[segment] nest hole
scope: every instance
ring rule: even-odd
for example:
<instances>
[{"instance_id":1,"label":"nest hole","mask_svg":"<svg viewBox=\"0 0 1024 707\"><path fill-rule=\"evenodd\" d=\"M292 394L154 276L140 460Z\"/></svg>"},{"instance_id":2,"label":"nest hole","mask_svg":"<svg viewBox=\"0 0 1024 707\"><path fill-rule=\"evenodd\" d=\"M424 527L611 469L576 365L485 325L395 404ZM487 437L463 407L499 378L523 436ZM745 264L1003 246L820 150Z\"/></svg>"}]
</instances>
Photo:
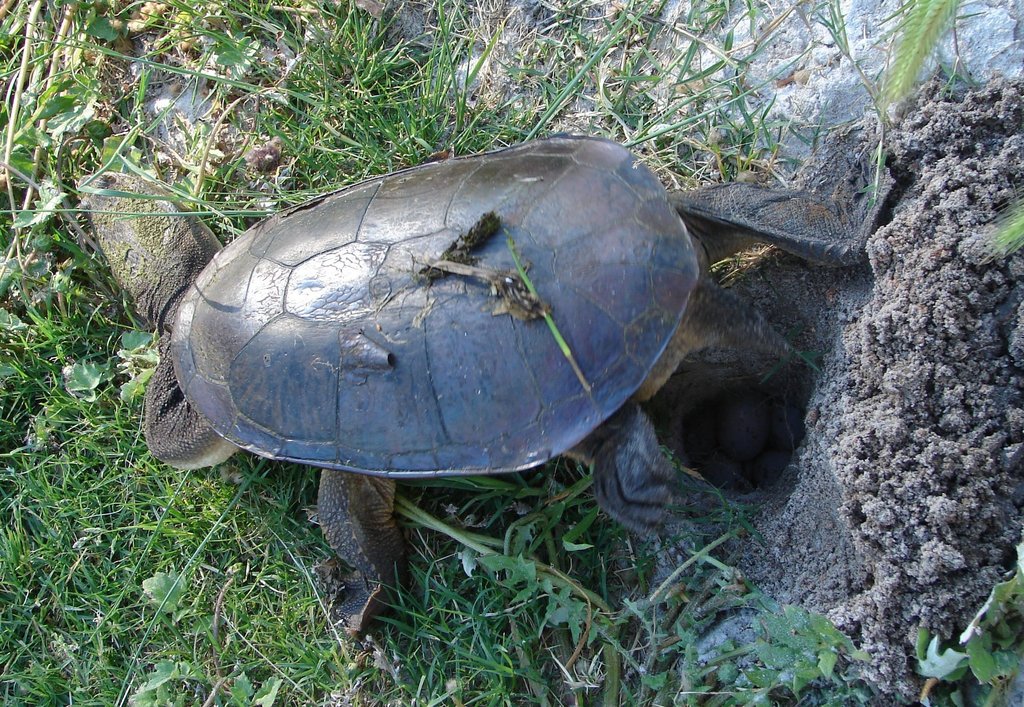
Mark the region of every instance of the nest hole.
<instances>
[{"instance_id":1,"label":"nest hole","mask_svg":"<svg viewBox=\"0 0 1024 707\"><path fill-rule=\"evenodd\" d=\"M767 378L753 372L758 366L732 361L715 363L695 362L684 364L651 402L650 410L662 434L662 440L683 464L697 472L710 484L724 491L743 494L776 489L804 439L806 406L813 386L813 373L809 370L787 370Z\"/></svg>"}]
</instances>

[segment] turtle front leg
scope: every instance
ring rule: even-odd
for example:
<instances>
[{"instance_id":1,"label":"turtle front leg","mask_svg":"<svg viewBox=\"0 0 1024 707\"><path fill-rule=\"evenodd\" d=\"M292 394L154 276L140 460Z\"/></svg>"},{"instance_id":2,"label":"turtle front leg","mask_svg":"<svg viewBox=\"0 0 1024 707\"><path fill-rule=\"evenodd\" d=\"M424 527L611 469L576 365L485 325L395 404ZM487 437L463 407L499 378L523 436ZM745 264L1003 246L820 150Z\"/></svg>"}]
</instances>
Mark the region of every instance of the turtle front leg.
<instances>
[{"instance_id":1,"label":"turtle front leg","mask_svg":"<svg viewBox=\"0 0 1024 707\"><path fill-rule=\"evenodd\" d=\"M218 435L203 416L198 413L187 400L178 383L170 353L170 336L164 335L158 343L159 362L147 386L145 398L144 433L148 448L153 456L172 467L180 469L197 469L219 464L236 452L238 448Z\"/></svg>"},{"instance_id":2,"label":"turtle front leg","mask_svg":"<svg viewBox=\"0 0 1024 707\"><path fill-rule=\"evenodd\" d=\"M349 634L358 635L384 607L383 594L387 587L397 586L406 574L405 544L394 518L395 483L391 479L326 469L321 474L318 504L319 523L328 542L337 554L356 570L346 577L346 595L339 607Z\"/></svg>"},{"instance_id":3,"label":"turtle front leg","mask_svg":"<svg viewBox=\"0 0 1024 707\"><path fill-rule=\"evenodd\" d=\"M571 457L593 465L593 480L596 498L601 508L620 523L635 531L652 533L660 524L675 495L678 474L662 453L651 421L635 402L625 405L567 454Z\"/></svg>"}]
</instances>

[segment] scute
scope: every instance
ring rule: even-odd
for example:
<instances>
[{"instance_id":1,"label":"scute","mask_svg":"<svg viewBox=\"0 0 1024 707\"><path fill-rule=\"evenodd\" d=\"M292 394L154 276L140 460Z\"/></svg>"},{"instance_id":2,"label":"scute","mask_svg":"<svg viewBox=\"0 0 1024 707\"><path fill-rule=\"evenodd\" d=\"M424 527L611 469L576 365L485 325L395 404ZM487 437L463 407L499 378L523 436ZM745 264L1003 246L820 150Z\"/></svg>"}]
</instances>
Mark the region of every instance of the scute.
<instances>
[{"instance_id":1,"label":"scute","mask_svg":"<svg viewBox=\"0 0 1024 707\"><path fill-rule=\"evenodd\" d=\"M381 290L370 286L388 277L380 270L389 249L380 243L357 242L314 255L293 268L287 293L286 311L301 318L328 322L358 320L369 316L384 302L378 298Z\"/></svg>"},{"instance_id":2,"label":"scute","mask_svg":"<svg viewBox=\"0 0 1024 707\"><path fill-rule=\"evenodd\" d=\"M285 314L274 319L244 345L231 363L228 382L233 401L241 414L263 429L275 432L284 439L321 443L334 443L336 435L333 427L322 423L336 418L338 401L340 344L337 327Z\"/></svg>"},{"instance_id":3,"label":"scute","mask_svg":"<svg viewBox=\"0 0 1024 707\"><path fill-rule=\"evenodd\" d=\"M275 215L255 226L246 235L246 247L254 256L264 258L289 266L296 265L315 255L353 242L357 236L357 231L367 209L379 187L379 180L372 180L339 193L329 195L308 205L303 205L279 215ZM278 219L287 219L289 225L285 229L278 224Z\"/></svg>"},{"instance_id":4,"label":"scute","mask_svg":"<svg viewBox=\"0 0 1024 707\"><path fill-rule=\"evenodd\" d=\"M497 472L531 467L569 449L616 410L640 387L676 328L697 277L697 260L688 237L657 179L620 145L592 138L553 138L483 155L421 166L344 189L268 219L237 239L206 269L182 301L172 347L176 369L190 401L232 442L263 455L322 466L398 476ZM524 321L492 312L498 301L483 281L452 273L431 283L419 273L490 210L499 215L501 230L472 249L479 269L510 271L515 266L505 237L510 237L529 269L529 275L583 371L588 391L572 370L543 319Z\"/></svg>"}]
</instances>

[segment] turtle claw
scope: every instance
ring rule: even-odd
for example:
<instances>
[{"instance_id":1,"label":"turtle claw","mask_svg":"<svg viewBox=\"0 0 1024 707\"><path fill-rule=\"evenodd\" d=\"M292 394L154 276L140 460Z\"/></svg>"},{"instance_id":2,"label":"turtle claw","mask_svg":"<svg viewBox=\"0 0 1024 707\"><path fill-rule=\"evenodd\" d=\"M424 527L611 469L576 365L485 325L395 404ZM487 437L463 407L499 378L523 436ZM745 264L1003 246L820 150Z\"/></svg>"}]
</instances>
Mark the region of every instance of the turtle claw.
<instances>
[{"instance_id":1,"label":"turtle claw","mask_svg":"<svg viewBox=\"0 0 1024 707\"><path fill-rule=\"evenodd\" d=\"M335 605L349 634L354 636L363 632L373 619L386 608L385 596L386 588L396 586L403 580L406 570L404 542L393 516L395 483L389 479L327 469L322 472L318 503L320 525L329 544L343 560L355 569L349 573L340 573L338 578L343 585L343 599Z\"/></svg>"},{"instance_id":2,"label":"turtle claw","mask_svg":"<svg viewBox=\"0 0 1024 707\"><path fill-rule=\"evenodd\" d=\"M335 556L316 566L315 571L331 603L332 619L343 627L346 633L351 637L357 637L365 631L376 616L380 614L386 607L384 586L377 580L368 578L359 571L343 567L343 563Z\"/></svg>"},{"instance_id":3,"label":"turtle claw","mask_svg":"<svg viewBox=\"0 0 1024 707\"><path fill-rule=\"evenodd\" d=\"M363 588L359 589L351 588L351 595L338 606L339 611L347 633L352 637L356 637L362 634L373 619L382 612L385 606L382 596L384 589L380 584L372 585L364 584Z\"/></svg>"}]
</instances>

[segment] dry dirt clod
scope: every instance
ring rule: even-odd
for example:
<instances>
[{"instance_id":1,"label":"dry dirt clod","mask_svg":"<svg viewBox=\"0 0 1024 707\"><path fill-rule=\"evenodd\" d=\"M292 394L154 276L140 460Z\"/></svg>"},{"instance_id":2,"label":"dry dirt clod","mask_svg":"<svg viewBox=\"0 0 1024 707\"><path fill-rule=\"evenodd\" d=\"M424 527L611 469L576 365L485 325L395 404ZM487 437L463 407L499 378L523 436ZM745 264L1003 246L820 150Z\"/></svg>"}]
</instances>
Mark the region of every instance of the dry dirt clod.
<instances>
[{"instance_id":1,"label":"dry dirt clod","mask_svg":"<svg viewBox=\"0 0 1024 707\"><path fill-rule=\"evenodd\" d=\"M479 259L471 254L473 250L484 243L497 233L501 225L501 219L492 210L481 216L464 234L460 234L444 251L435 262L428 264L417 273L431 281L442 278L449 274L465 274L441 266L445 264L458 264L468 266L474 266Z\"/></svg>"},{"instance_id":2,"label":"dry dirt clod","mask_svg":"<svg viewBox=\"0 0 1024 707\"><path fill-rule=\"evenodd\" d=\"M281 164L283 143L279 136L275 136L274 138L250 150L246 155L244 159L248 167L257 172L266 173L272 172Z\"/></svg>"}]
</instances>

